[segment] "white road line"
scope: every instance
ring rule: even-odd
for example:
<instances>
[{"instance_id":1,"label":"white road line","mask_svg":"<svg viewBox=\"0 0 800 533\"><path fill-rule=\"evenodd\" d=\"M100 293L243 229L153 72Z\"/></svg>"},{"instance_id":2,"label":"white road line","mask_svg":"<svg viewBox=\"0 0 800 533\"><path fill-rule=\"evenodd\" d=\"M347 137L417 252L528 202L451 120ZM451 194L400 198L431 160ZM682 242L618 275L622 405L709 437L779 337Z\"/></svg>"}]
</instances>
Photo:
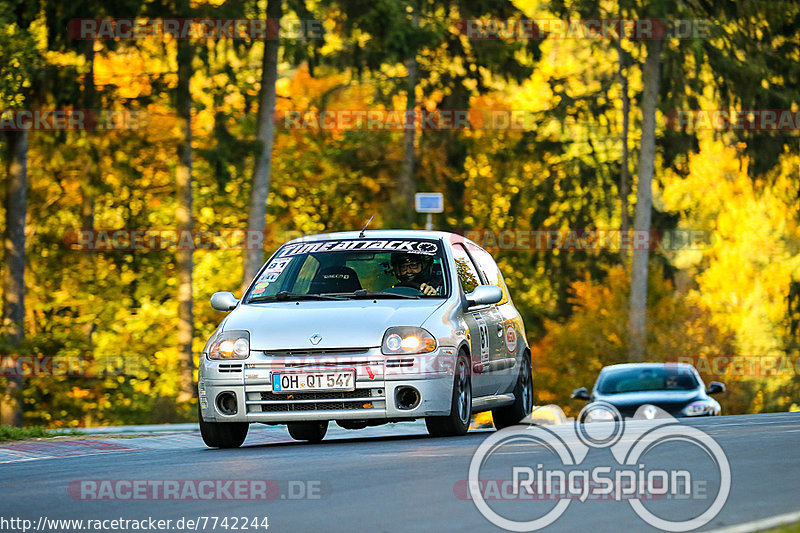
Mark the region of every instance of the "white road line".
<instances>
[{"instance_id":1,"label":"white road line","mask_svg":"<svg viewBox=\"0 0 800 533\"><path fill-rule=\"evenodd\" d=\"M58 456L44 455L8 460L0 460L0 464L5 464L29 461L33 461L51 459L62 459L78 457L86 457L100 455L105 455L115 453L124 453L146 451L145 449L124 449L120 450L114 450L75 454L71 455Z\"/></svg>"},{"instance_id":2,"label":"white road line","mask_svg":"<svg viewBox=\"0 0 800 533\"><path fill-rule=\"evenodd\" d=\"M797 511L755 521L725 527L708 531L704 533L747 533L760 531L799 521L800 521L800 511Z\"/></svg>"}]
</instances>

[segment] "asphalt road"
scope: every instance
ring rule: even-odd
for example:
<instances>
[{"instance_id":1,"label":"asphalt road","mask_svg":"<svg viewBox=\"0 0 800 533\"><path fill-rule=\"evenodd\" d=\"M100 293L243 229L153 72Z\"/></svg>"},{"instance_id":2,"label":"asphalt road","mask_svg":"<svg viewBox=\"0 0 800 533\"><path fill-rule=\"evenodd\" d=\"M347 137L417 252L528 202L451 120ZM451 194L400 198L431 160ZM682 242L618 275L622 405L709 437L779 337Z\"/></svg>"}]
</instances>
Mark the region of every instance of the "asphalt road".
<instances>
[{"instance_id":1,"label":"asphalt road","mask_svg":"<svg viewBox=\"0 0 800 533\"><path fill-rule=\"evenodd\" d=\"M398 531L498 531L459 490L467 478L470 461L478 445L495 432L480 429L460 438L429 438L423 425L414 422L347 432L332 425L325 442L313 445L291 441L284 428L253 428L243 448L232 450L207 450L197 434L188 433L129 439L109 438L0 446L0 519L25 518L38 525L40 519L171 519L174 525L180 518L219 517L215 530L212 519L197 524L197 530L233 531L233 517L249 517L248 531L265 531L253 527L252 518L267 519L270 531L312 532L343 531L393 532ZM718 417L685 423L707 433L723 450L731 466L730 496L719 514L703 530L800 510L800 413ZM134 480L160 483L164 480L225 480L269 480L268 501L217 500L209 501L117 500L93 501L89 498L102 495L102 480ZM697 478L705 475L706 500L700 493L689 499L663 499L647 504L656 514L674 519L698 513L710 504L718 486L709 456L689 450L690 444L677 442L654 447L647 455L650 466L686 470ZM546 531L586 532L655 530L635 514L627 501L572 501L566 511ZM488 460L482 479L509 479L512 466L555 468L562 464L554 454L539 443L525 440L501 449ZM512 518L529 520L542 515L554 502L507 501L490 503L493 509ZM581 468L616 464L608 449L591 449L581 464ZM579 441L571 424L548 427L568 443ZM97 490L81 493L80 482L89 480ZM21 531L6 523L3 531ZM115 497L124 496L117 481ZM230 516L227 530L219 521Z\"/></svg>"}]
</instances>

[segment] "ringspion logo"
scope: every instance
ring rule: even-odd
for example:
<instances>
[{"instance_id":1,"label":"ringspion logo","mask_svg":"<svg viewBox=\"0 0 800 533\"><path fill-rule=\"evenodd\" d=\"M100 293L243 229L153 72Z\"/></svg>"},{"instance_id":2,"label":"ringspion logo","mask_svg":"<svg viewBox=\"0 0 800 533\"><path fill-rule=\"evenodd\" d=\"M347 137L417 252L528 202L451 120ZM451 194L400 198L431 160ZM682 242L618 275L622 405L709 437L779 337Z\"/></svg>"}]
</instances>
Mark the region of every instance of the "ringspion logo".
<instances>
[{"instance_id":1,"label":"ringspion logo","mask_svg":"<svg viewBox=\"0 0 800 533\"><path fill-rule=\"evenodd\" d=\"M480 444L470 463L468 477L469 496L480 513L494 525L510 531L523 532L540 530L554 523L573 502L602 499L627 502L639 517L654 528L673 532L689 531L705 525L719 513L727 500L731 486L731 472L727 456L717 442L698 428L682 424L662 410L645 421L644 408L659 409L652 405L642 406L633 418L642 420L626 421L611 404L596 402L586 406L568 432L558 432L544 426L506 428L491 435ZM672 450L681 445L681 458L696 452L710 466L702 474L712 473L719 481L716 493L711 495L709 479L677 463L655 468L648 462L648 454L665 444ZM681 505L648 508L646 501L667 500L678 502L690 498L702 502L711 501L698 514L686 517ZM522 453L526 444L542 448L554 456L555 461L525 462L517 458L542 456ZM597 464L589 467L588 456L597 449L609 449L616 464ZM515 501L528 507L514 509L513 517L503 515L500 510L510 513L510 506L492 508L491 502L499 500ZM502 456L516 458L510 469ZM523 511L532 516L520 519ZM543 513L541 502L548 502ZM501 467L492 461L498 457ZM497 478L505 470L507 477ZM487 487L496 487L491 494ZM458 484L453 488L458 496Z\"/></svg>"}]
</instances>

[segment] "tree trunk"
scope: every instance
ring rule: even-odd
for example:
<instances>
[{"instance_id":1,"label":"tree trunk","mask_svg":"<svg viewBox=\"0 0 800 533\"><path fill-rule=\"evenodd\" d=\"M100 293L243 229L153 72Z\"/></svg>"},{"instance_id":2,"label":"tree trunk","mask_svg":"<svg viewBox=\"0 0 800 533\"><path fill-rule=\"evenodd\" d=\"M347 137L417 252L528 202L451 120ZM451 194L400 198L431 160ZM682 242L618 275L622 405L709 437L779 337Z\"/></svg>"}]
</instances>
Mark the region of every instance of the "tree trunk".
<instances>
[{"instance_id":1,"label":"tree trunk","mask_svg":"<svg viewBox=\"0 0 800 533\"><path fill-rule=\"evenodd\" d=\"M634 230L649 235L651 223L652 195L652 180L655 168L655 138L656 128L655 113L658 101L660 82L660 56L662 45L662 39L648 41L646 59L643 74L644 90L642 100L642 136L638 169L639 175ZM648 266L650 241L648 237L646 246L634 246L631 279L629 328L629 357L631 361L643 361L646 356L646 311ZM634 238L633 242L641 242Z\"/></svg>"},{"instance_id":2,"label":"tree trunk","mask_svg":"<svg viewBox=\"0 0 800 533\"><path fill-rule=\"evenodd\" d=\"M192 203L192 154L191 103L190 82L192 75L193 48L190 40L178 40L177 49L178 78L176 97L176 106L181 132L181 138L178 145L178 163L176 175L176 220L178 233L185 239L189 239L184 235L190 235L193 228ZM178 344L180 367L180 391L177 401L186 402L194 396L193 326L193 299L192 294L193 254L192 245L185 246L187 240L183 240L184 245L178 244L176 257L178 276Z\"/></svg>"},{"instance_id":3,"label":"tree trunk","mask_svg":"<svg viewBox=\"0 0 800 533\"><path fill-rule=\"evenodd\" d=\"M95 201L101 180L100 167L101 156L96 142L86 142L87 150L84 167L84 179L81 185L82 196L81 203L81 230L94 230L95 222ZM89 69L84 79L83 108L87 110L97 111L101 107L98 103L98 96L95 84L94 71L95 54L94 49L94 41L89 41L84 45L87 47L85 56ZM91 274L90 283L96 281L96 262L91 254L84 253L80 261L80 267ZM95 320L88 320L82 330L86 335L89 346L91 346L95 325ZM89 131L84 131L83 135L90 139L95 138L99 134Z\"/></svg>"},{"instance_id":4,"label":"tree trunk","mask_svg":"<svg viewBox=\"0 0 800 533\"><path fill-rule=\"evenodd\" d=\"M628 143L630 106L628 77L625 70L626 66L625 53L619 40L614 42L618 53L618 72L620 79L620 83L622 110L621 155L621 165L619 181L619 188L621 211L621 219L620 230L625 233L630 227L629 217L629 210L628 199L630 191L629 168L629 150ZM627 257L627 250L621 250L623 259ZM623 20L621 12L619 19Z\"/></svg>"},{"instance_id":5,"label":"tree trunk","mask_svg":"<svg viewBox=\"0 0 800 533\"><path fill-rule=\"evenodd\" d=\"M414 178L416 121L415 120L416 96L416 89L418 82L418 64L416 54L406 60L407 80L406 123L403 142L403 157L397 185L397 193L394 197L394 211L397 215L399 222L405 227L410 227L414 219L415 210L414 197L416 186ZM415 11L413 18L415 26L419 26L419 15Z\"/></svg>"},{"instance_id":6,"label":"tree trunk","mask_svg":"<svg viewBox=\"0 0 800 533\"><path fill-rule=\"evenodd\" d=\"M251 197L248 219L248 237L245 241L247 244L244 255L242 290L244 290L257 272L264 259L263 245L266 227L266 215L270 185L272 156L275 127L274 118L276 99L276 84L278 77L278 55L280 43L278 37L268 33L264 45L258 115L257 136L258 147L253 172ZM267 17L270 21L271 27L277 27L282 13L281 0L268 0L267 9Z\"/></svg>"},{"instance_id":7,"label":"tree trunk","mask_svg":"<svg viewBox=\"0 0 800 533\"><path fill-rule=\"evenodd\" d=\"M25 230L27 199L27 167L28 131L6 133L7 144L9 156L6 189L6 220L4 237L3 294L3 326L12 345L18 345L24 340L25 294ZM0 421L4 424L21 426L23 421L22 402L22 388L25 380L20 376L9 376L0 404Z\"/></svg>"},{"instance_id":8,"label":"tree trunk","mask_svg":"<svg viewBox=\"0 0 800 533\"><path fill-rule=\"evenodd\" d=\"M94 216L95 200L99 178L98 162L100 157L95 143L87 142L88 156L84 169L85 180L82 184L82 202L81 211L82 229L89 230L94 230ZM97 93L94 80L94 62L95 58L94 41L88 41L85 55L86 61L89 66L89 72L85 75L83 98L83 109L97 111L99 107L97 103ZM85 131L83 135L90 136L91 132Z\"/></svg>"}]
</instances>

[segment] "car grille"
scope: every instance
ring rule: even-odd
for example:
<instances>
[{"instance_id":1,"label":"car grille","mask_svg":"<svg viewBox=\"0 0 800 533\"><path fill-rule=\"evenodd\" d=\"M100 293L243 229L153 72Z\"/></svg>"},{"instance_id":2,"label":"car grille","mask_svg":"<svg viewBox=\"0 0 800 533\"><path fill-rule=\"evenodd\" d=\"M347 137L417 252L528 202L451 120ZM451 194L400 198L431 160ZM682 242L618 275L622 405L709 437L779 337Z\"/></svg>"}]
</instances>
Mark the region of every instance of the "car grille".
<instances>
[{"instance_id":1,"label":"car grille","mask_svg":"<svg viewBox=\"0 0 800 533\"><path fill-rule=\"evenodd\" d=\"M343 368L352 368L357 366L374 365L380 365L381 361L376 361L372 362L368 361L355 361L335 360L337 361L323 362L319 361L303 362L296 362L286 361L284 364L284 368L288 369L305 368L328 368L332 367Z\"/></svg>"},{"instance_id":2,"label":"car grille","mask_svg":"<svg viewBox=\"0 0 800 533\"><path fill-rule=\"evenodd\" d=\"M309 400L361 398L366 396L370 396L369 390L359 389L351 391L329 391L301 393L281 394L277 394L270 392L260 392L261 399L266 401L273 400L285 400L289 399L296 400Z\"/></svg>"},{"instance_id":3,"label":"car grille","mask_svg":"<svg viewBox=\"0 0 800 533\"><path fill-rule=\"evenodd\" d=\"M414 359L387 359L385 363L386 368L398 368L413 367L414 363Z\"/></svg>"},{"instance_id":4,"label":"car grille","mask_svg":"<svg viewBox=\"0 0 800 533\"><path fill-rule=\"evenodd\" d=\"M305 349L283 350L267 350L263 351L263 354L269 357L294 356L311 356L334 355L354 355L366 353L368 352L369 348L359 347L361 348L349 348Z\"/></svg>"},{"instance_id":5,"label":"car grille","mask_svg":"<svg viewBox=\"0 0 800 533\"><path fill-rule=\"evenodd\" d=\"M691 402L686 402L684 401L679 403L670 403L648 402L651 404L665 411L672 416L681 416L683 408ZM638 405L618 407L617 408L622 416L630 418L634 416L636 412L642 404Z\"/></svg>"},{"instance_id":6,"label":"car grille","mask_svg":"<svg viewBox=\"0 0 800 533\"><path fill-rule=\"evenodd\" d=\"M354 402L349 402L324 403L320 404L313 403L303 404L279 404L275 405L261 404L261 412L287 412L310 411L341 410L356 410L365 409L364 402Z\"/></svg>"},{"instance_id":7,"label":"car grille","mask_svg":"<svg viewBox=\"0 0 800 533\"><path fill-rule=\"evenodd\" d=\"M238 373L242 372L242 363L236 364L227 364L221 363L218 367L218 372L223 373Z\"/></svg>"},{"instance_id":8,"label":"car grille","mask_svg":"<svg viewBox=\"0 0 800 533\"><path fill-rule=\"evenodd\" d=\"M311 411L352 410L367 410L375 408L385 408L385 399L382 389L357 389L353 391L329 391L283 394L275 394L271 392L261 392L255 397L260 397L260 403L255 403L248 399L248 412L288 412Z\"/></svg>"}]
</instances>

